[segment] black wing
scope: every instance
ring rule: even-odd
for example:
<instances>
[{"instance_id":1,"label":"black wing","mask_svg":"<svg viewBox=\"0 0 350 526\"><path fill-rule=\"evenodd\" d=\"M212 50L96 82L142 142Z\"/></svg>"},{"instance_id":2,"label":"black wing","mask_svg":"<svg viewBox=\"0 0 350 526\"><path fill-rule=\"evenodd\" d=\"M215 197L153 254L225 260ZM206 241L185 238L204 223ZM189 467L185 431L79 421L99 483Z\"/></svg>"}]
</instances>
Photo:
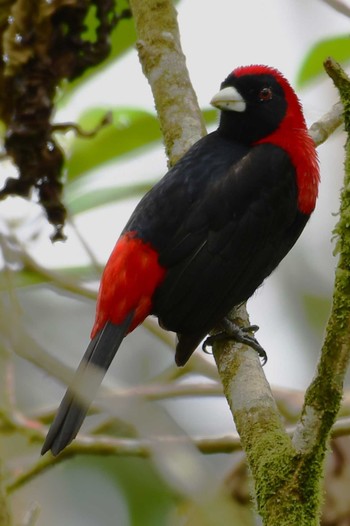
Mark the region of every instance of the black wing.
<instances>
[{"instance_id":1,"label":"black wing","mask_svg":"<svg viewBox=\"0 0 350 526\"><path fill-rule=\"evenodd\" d=\"M122 233L133 231L144 241L149 241L156 250L160 253L171 244L183 220L206 193L208 187L227 173L230 167L235 164L249 151L248 147L223 138L215 131L204 137L194 145L190 149L178 163L144 196L135 209Z\"/></svg>"},{"instance_id":2,"label":"black wing","mask_svg":"<svg viewBox=\"0 0 350 526\"><path fill-rule=\"evenodd\" d=\"M180 334L180 346L177 351L184 356L177 356L178 363L184 363L194 349L186 349L186 335L193 348L234 306L248 299L291 249L306 224L309 217L299 212L297 204L298 196L295 171L288 155L280 147L264 144L253 148L215 180L211 180L187 209L181 224L160 250L159 262L167 268L166 278L154 295L154 311L163 326Z\"/></svg>"}]
</instances>

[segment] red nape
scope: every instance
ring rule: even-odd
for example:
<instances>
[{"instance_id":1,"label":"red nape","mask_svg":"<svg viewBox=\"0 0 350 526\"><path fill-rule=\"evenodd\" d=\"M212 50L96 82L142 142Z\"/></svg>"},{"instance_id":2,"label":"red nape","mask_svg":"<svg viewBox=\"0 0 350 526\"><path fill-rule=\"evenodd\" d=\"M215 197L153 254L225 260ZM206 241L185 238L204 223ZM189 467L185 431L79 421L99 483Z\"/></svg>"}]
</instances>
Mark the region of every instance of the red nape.
<instances>
[{"instance_id":1,"label":"red nape","mask_svg":"<svg viewBox=\"0 0 350 526\"><path fill-rule=\"evenodd\" d=\"M236 68L232 73L234 76L239 77L246 75L272 75L278 82L283 89L287 105L287 113L276 131L257 142L256 144L271 143L280 147L288 153L295 168L296 172L298 191L298 205L299 209L302 213L309 214L314 210L318 193L319 178L319 172L318 159L314 143L308 133L300 102L294 91L284 76L277 69L263 65L250 65Z\"/></svg>"},{"instance_id":2,"label":"red nape","mask_svg":"<svg viewBox=\"0 0 350 526\"><path fill-rule=\"evenodd\" d=\"M151 311L153 293L164 277L165 269L159 265L157 253L150 244L137 237L135 232L129 232L120 237L111 254L103 273L97 302L96 317L92 331L91 338L104 326L107 321L117 324L121 323L129 312L135 311L131 326L128 332L130 332L144 320Z\"/></svg>"}]
</instances>

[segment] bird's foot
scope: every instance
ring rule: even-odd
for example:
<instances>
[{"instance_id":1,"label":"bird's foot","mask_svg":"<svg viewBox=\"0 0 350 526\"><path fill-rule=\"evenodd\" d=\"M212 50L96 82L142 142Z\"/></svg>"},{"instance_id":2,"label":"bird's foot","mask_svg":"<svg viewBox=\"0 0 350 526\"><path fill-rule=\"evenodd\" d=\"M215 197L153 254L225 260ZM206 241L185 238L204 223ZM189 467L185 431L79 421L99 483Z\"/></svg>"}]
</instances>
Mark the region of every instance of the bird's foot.
<instances>
[{"instance_id":1,"label":"bird's foot","mask_svg":"<svg viewBox=\"0 0 350 526\"><path fill-rule=\"evenodd\" d=\"M252 325L245 327L240 327L230 320L225 318L222 323L224 327L223 331L211 336L208 336L202 345L203 351L207 352L207 347L211 347L215 342L232 340L249 346L257 352L262 361L262 365L265 365L267 361L267 356L266 352L258 342L253 334L259 330L258 325Z\"/></svg>"}]
</instances>

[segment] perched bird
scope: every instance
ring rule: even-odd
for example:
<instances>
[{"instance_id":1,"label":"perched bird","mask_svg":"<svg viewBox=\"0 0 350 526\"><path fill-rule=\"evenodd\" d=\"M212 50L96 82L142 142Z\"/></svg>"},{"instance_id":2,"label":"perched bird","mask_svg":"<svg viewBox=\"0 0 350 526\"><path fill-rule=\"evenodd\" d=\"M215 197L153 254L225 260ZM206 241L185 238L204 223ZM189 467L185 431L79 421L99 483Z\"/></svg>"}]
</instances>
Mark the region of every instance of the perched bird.
<instances>
[{"instance_id":1,"label":"perched bird","mask_svg":"<svg viewBox=\"0 0 350 526\"><path fill-rule=\"evenodd\" d=\"M103 273L97 303L96 316L89 345L72 383L75 388L67 390L42 449L43 454L50 449L55 456L74 439L86 415L89 405L96 393L98 386L124 338L150 314L157 316L161 327L178 333L175 361L179 365L184 365L203 338L236 306L248 299L287 254L301 234L314 208L318 192L319 172L315 146L308 133L300 102L287 80L275 69L260 64L236 68L223 82L220 89L210 103L221 110L219 128L198 141L184 156L142 199L131 216L114 248ZM87 380L90 363L101 373L96 381ZM84 386L85 379L84 401L77 393L77 386Z\"/></svg>"}]
</instances>

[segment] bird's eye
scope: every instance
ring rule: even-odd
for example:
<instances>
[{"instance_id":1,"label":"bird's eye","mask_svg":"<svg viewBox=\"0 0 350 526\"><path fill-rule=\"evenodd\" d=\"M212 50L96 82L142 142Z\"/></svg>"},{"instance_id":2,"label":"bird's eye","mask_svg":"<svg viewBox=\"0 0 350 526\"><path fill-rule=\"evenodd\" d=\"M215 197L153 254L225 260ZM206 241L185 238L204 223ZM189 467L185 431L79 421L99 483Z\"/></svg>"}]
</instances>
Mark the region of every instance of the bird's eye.
<instances>
[{"instance_id":1,"label":"bird's eye","mask_svg":"<svg viewBox=\"0 0 350 526\"><path fill-rule=\"evenodd\" d=\"M271 100L272 98L272 92L271 88L267 87L263 87L259 93L259 100L263 102L266 101Z\"/></svg>"}]
</instances>

